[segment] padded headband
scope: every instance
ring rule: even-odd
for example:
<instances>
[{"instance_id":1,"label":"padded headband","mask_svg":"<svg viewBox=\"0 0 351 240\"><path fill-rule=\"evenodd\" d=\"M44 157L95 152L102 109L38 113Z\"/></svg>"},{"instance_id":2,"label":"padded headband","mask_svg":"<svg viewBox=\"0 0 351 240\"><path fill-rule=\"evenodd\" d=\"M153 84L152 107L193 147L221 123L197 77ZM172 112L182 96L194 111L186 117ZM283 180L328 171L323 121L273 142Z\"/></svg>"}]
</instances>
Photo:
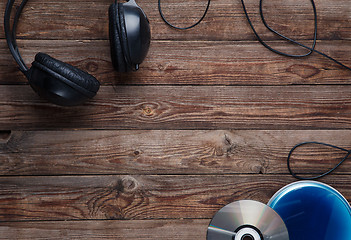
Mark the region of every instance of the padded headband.
<instances>
[{"instance_id":1,"label":"padded headband","mask_svg":"<svg viewBox=\"0 0 351 240\"><path fill-rule=\"evenodd\" d=\"M27 76L28 70L29 70L25 63L24 62L19 52L18 47L16 41L16 29L18 21L19 18L22 11L28 0L23 0L21 4L17 10L14 20L13 26L11 32L10 23L10 19L13 6L15 0L9 0L7 3L5 11L4 20L5 37L11 53L15 60L19 66L20 70Z\"/></svg>"}]
</instances>

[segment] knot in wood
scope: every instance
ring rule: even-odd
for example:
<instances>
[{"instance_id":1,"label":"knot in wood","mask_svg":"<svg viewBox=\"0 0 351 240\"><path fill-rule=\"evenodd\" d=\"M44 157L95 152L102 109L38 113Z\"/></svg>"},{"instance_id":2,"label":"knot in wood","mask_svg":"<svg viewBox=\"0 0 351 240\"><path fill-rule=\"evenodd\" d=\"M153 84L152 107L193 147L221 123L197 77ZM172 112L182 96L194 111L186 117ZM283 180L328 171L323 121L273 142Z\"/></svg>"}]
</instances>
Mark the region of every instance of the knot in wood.
<instances>
[{"instance_id":1,"label":"knot in wood","mask_svg":"<svg viewBox=\"0 0 351 240\"><path fill-rule=\"evenodd\" d=\"M234 151L237 146L235 142L233 142L233 140L229 137L230 136L226 134L225 133L224 138L225 149L227 156L234 153L236 151Z\"/></svg>"},{"instance_id":2,"label":"knot in wood","mask_svg":"<svg viewBox=\"0 0 351 240\"><path fill-rule=\"evenodd\" d=\"M312 77L320 73L320 70L317 68L313 66L309 65L297 64L295 64L291 66L286 70L289 72L297 75L304 79L307 79Z\"/></svg>"},{"instance_id":3,"label":"knot in wood","mask_svg":"<svg viewBox=\"0 0 351 240\"><path fill-rule=\"evenodd\" d=\"M153 111L153 109L149 107L146 107L144 110L144 114L147 115L152 115Z\"/></svg>"},{"instance_id":4,"label":"knot in wood","mask_svg":"<svg viewBox=\"0 0 351 240\"><path fill-rule=\"evenodd\" d=\"M160 71L164 71L165 67L161 64L158 64L158 68Z\"/></svg>"},{"instance_id":5,"label":"knot in wood","mask_svg":"<svg viewBox=\"0 0 351 240\"><path fill-rule=\"evenodd\" d=\"M99 68L98 64L95 62L91 61L87 63L86 66L87 71L93 73L93 72L97 72Z\"/></svg>"},{"instance_id":6,"label":"knot in wood","mask_svg":"<svg viewBox=\"0 0 351 240\"><path fill-rule=\"evenodd\" d=\"M138 188L139 185L136 179L130 176L126 176L122 178L121 181L122 188L124 193L130 193L135 192Z\"/></svg>"},{"instance_id":7,"label":"knot in wood","mask_svg":"<svg viewBox=\"0 0 351 240\"><path fill-rule=\"evenodd\" d=\"M158 106L155 104L143 104L142 107L142 113L145 117L146 116L150 117L155 115L155 108L156 110Z\"/></svg>"}]
</instances>

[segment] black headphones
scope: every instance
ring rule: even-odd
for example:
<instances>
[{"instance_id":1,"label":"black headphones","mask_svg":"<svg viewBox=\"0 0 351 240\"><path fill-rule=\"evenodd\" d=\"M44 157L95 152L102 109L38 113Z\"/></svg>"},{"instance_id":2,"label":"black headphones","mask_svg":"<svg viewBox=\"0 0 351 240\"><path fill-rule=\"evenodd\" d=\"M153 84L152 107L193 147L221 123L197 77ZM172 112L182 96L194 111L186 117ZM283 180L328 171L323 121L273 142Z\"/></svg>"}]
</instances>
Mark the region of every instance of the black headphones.
<instances>
[{"instance_id":1,"label":"black headphones","mask_svg":"<svg viewBox=\"0 0 351 240\"><path fill-rule=\"evenodd\" d=\"M128 72L134 70L138 70L140 65L146 57L150 44L151 36L149 22L147 17L143 10L136 4L135 0L130 0L125 3L118 3L117 0L109 7L109 30L111 53L112 62L115 69L120 72Z\"/></svg>"},{"instance_id":2,"label":"black headphones","mask_svg":"<svg viewBox=\"0 0 351 240\"><path fill-rule=\"evenodd\" d=\"M6 7L4 18L4 26L7 43L11 53L23 74L25 75L34 91L51 102L63 106L71 106L80 104L89 99L93 98L99 89L100 85L99 81L94 77L86 72L71 65L55 59L44 53L39 53L35 55L35 60L32 64L31 69L27 67L20 54L16 42L16 29L20 15L28 0L23 0L16 12L12 28L10 28L10 16L15 0L8 0ZM133 70L137 70L147 54L151 39L149 23L145 14L140 7L132 0L126 3L115 3L111 5L109 13L111 50L112 62L117 71L125 72Z\"/></svg>"}]
</instances>

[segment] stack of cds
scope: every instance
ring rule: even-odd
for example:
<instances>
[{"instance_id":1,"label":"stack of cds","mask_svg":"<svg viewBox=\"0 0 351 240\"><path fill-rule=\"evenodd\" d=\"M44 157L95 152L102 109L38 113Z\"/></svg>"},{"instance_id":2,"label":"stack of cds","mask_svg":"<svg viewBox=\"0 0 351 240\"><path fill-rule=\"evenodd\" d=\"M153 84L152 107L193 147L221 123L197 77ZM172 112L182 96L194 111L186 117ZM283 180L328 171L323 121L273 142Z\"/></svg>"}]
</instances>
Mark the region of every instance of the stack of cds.
<instances>
[{"instance_id":1,"label":"stack of cds","mask_svg":"<svg viewBox=\"0 0 351 240\"><path fill-rule=\"evenodd\" d=\"M299 181L286 186L279 190L270 200L267 205L256 201L248 200L237 201L227 205L218 211L210 222L207 232L207 240L314 240L351 240L351 208L347 200L335 189L323 183L312 181Z\"/></svg>"}]
</instances>

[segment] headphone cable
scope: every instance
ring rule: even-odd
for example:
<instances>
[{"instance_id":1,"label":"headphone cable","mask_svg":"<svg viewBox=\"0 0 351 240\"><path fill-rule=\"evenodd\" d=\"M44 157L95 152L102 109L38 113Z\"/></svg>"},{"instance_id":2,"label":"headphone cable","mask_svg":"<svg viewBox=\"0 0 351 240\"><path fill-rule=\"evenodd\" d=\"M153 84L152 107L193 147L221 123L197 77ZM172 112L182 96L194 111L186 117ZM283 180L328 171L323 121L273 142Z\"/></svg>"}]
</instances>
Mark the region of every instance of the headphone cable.
<instances>
[{"instance_id":1,"label":"headphone cable","mask_svg":"<svg viewBox=\"0 0 351 240\"><path fill-rule=\"evenodd\" d=\"M287 167L291 175L296 178L300 180L314 180L325 176L329 174L339 167L350 155L351 154L351 150L349 150L333 145L321 142L309 141L311 142L303 142L296 145L291 149L288 155L287 160ZM346 154L338 164L337 164L331 169L317 176L311 177L303 177L299 176L295 173L293 171L291 168L290 164L291 160L290 159L292 154L297 148L308 144L314 144L321 145L333 148L346 152Z\"/></svg>"},{"instance_id":2,"label":"headphone cable","mask_svg":"<svg viewBox=\"0 0 351 240\"><path fill-rule=\"evenodd\" d=\"M190 29L196 26L202 22L206 15L210 6L210 1L212 0L208 0L206 8L202 16L197 22L190 26L186 27L179 27L172 24L166 19L162 11L161 4L161 0L158 0L158 9L161 17L164 22L168 25L176 29L181 30L185 30Z\"/></svg>"},{"instance_id":3,"label":"headphone cable","mask_svg":"<svg viewBox=\"0 0 351 240\"><path fill-rule=\"evenodd\" d=\"M315 48L317 37L317 14L316 7L314 1L315 0L310 0L313 8L314 18L314 35L312 47L309 47L297 41L287 37L270 27L267 23L264 16L263 11L263 0L260 0L259 8L260 14L261 19L264 25L268 30L282 38L290 42L309 50L309 52L305 54L301 55L288 54L273 48L268 45L259 35L255 29L247 12L244 0L241 0L242 5L243 7L244 13L253 32L259 42L265 47L271 51L278 54L285 56L294 58L305 57L315 52L331 60L341 66L351 71L350 67L345 65L339 61L329 56L328 55L317 50Z\"/></svg>"}]
</instances>

